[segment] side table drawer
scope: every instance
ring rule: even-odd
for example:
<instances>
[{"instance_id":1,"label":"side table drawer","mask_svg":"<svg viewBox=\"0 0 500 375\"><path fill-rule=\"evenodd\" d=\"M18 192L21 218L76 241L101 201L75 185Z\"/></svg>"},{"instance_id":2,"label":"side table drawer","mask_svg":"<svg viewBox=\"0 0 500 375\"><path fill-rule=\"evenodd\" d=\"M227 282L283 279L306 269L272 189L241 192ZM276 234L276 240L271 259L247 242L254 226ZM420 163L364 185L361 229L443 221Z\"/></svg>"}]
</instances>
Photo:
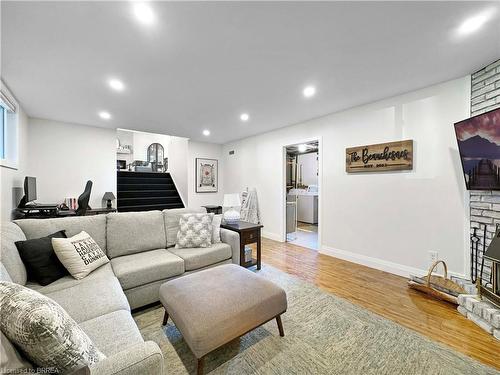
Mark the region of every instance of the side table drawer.
<instances>
[{"instance_id":1,"label":"side table drawer","mask_svg":"<svg viewBox=\"0 0 500 375\"><path fill-rule=\"evenodd\" d=\"M241 242L242 244L246 244L253 243L257 241L260 235L260 230L254 230L250 231L246 231L241 233Z\"/></svg>"}]
</instances>

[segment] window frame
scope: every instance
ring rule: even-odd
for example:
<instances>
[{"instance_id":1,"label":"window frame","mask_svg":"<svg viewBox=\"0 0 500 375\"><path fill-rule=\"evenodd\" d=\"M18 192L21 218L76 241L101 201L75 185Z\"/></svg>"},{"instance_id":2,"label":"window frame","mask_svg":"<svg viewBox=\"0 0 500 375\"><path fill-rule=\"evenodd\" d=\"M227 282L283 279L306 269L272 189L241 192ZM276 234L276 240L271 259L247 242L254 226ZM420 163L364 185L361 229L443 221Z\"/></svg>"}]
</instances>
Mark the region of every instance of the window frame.
<instances>
[{"instance_id":1,"label":"window frame","mask_svg":"<svg viewBox=\"0 0 500 375\"><path fill-rule=\"evenodd\" d=\"M19 129L18 131L19 122L18 103L1 80L0 95L0 104L3 108L3 120L4 120L2 132L3 150L3 155L0 155L0 167L18 170L19 148Z\"/></svg>"},{"instance_id":2,"label":"window frame","mask_svg":"<svg viewBox=\"0 0 500 375\"><path fill-rule=\"evenodd\" d=\"M5 158L5 131L7 119L6 116L7 110L2 104L2 102L0 102L0 110L2 111L1 116L2 117L1 122L2 120L0 131L0 160L6 159Z\"/></svg>"}]
</instances>

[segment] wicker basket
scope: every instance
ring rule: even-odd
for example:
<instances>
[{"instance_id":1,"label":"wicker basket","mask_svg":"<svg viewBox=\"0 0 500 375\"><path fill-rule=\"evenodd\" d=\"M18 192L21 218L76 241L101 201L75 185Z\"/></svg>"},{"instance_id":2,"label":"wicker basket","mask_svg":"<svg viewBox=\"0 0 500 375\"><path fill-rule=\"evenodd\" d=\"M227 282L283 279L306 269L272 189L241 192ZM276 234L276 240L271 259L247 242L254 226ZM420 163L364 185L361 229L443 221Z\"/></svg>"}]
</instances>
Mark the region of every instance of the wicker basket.
<instances>
[{"instance_id":1,"label":"wicker basket","mask_svg":"<svg viewBox=\"0 0 500 375\"><path fill-rule=\"evenodd\" d=\"M445 290L459 294L465 294L466 292L463 288L453 281L448 279L446 262L438 259L430 268L425 279L425 284L420 284L413 281L409 281L409 286L414 289L421 291L432 296L458 305L457 297L451 294L445 292ZM444 271L444 275L442 276L432 274L440 263L443 265Z\"/></svg>"}]
</instances>

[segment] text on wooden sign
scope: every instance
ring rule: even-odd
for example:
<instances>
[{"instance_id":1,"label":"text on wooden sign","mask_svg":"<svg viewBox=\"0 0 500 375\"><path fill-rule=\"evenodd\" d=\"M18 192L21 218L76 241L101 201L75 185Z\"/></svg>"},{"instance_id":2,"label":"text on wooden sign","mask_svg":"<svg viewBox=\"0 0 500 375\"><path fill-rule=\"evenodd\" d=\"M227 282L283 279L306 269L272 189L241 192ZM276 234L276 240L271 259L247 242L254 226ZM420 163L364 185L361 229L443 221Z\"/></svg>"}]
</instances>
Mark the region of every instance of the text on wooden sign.
<instances>
[{"instance_id":1,"label":"text on wooden sign","mask_svg":"<svg viewBox=\"0 0 500 375\"><path fill-rule=\"evenodd\" d=\"M367 172L399 170L411 170L413 166L413 140L400 141L378 144L353 147L346 149L346 172L350 173L361 172Z\"/></svg>"}]
</instances>

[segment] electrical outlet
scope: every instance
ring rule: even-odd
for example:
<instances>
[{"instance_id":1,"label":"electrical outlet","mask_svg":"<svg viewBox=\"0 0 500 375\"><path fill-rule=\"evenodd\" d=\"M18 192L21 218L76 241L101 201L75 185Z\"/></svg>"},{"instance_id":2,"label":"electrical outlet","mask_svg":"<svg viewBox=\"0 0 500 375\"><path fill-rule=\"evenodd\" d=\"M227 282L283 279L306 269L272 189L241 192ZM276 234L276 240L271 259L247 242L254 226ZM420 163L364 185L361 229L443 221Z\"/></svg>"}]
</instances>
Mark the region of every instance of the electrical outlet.
<instances>
[{"instance_id":1,"label":"electrical outlet","mask_svg":"<svg viewBox=\"0 0 500 375\"><path fill-rule=\"evenodd\" d=\"M433 263L438 260L438 252L436 251L430 251L428 252L429 256L429 262L432 263Z\"/></svg>"}]
</instances>

